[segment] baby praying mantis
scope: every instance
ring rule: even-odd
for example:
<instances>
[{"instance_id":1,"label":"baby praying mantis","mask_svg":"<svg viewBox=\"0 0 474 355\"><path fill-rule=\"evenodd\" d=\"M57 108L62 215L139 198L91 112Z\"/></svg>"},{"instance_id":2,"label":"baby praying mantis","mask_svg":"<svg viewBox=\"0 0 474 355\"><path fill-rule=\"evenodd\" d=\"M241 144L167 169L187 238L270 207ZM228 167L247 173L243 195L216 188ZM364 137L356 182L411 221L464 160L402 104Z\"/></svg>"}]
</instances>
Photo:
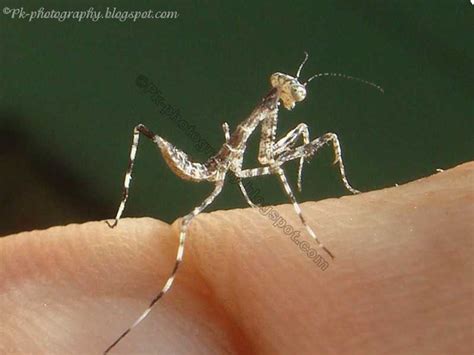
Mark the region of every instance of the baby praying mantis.
<instances>
[{"instance_id":1,"label":"baby praying mantis","mask_svg":"<svg viewBox=\"0 0 474 355\"><path fill-rule=\"evenodd\" d=\"M129 164L125 175L123 196L113 223L106 222L112 228L116 226L123 213L128 196L132 173L141 134L156 144L170 169L180 178L197 182L210 182L214 184L214 189L202 203L182 218L179 236L179 244L174 267L165 285L153 299L141 316L104 351L105 355L149 314L152 308L163 295L168 292L172 285L183 256L188 227L193 219L214 201L213 200L221 193L227 173L231 172L237 177L241 191L247 202L251 207L257 207L250 199L241 180L259 176L272 174L277 176L296 213L310 236L314 239L320 248L333 258L333 254L323 245L307 222L288 182L283 167L285 163L294 160L299 160L297 187L301 192L302 182L302 170L305 160L310 158L322 147L327 144L332 144L335 156L334 164L338 165L342 181L346 189L355 194L360 192L350 185L346 176L340 145L337 135L333 133L327 133L315 139L310 139L308 125L301 123L279 140L276 140L279 107L280 101L287 110L292 110L297 102L303 101L306 96L306 86L313 79L324 76L335 76L358 81L374 87L383 93L383 89L375 84L355 77L334 73L320 73L312 76L303 83L299 81L301 71L309 55L305 52L305 57L298 69L295 77L281 73L272 73L270 80L272 88L247 118L230 133L228 123L223 124L225 142L216 154L203 163L191 161L188 155L140 123L134 128L133 141L130 152ZM248 139L259 125L261 125L261 133L258 157L258 161L262 166L243 170L242 165ZM301 137L302 144L297 145Z\"/></svg>"}]
</instances>

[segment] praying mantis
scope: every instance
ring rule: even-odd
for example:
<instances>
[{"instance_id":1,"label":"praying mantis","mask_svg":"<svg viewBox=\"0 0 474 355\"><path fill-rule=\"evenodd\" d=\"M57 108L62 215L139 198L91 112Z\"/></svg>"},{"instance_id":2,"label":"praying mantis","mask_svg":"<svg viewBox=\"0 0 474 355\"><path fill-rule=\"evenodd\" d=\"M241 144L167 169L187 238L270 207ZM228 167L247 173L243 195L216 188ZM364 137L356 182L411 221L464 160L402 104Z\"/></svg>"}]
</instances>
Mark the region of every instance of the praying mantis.
<instances>
[{"instance_id":1,"label":"praying mantis","mask_svg":"<svg viewBox=\"0 0 474 355\"><path fill-rule=\"evenodd\" d=\"M138 124L134 129L128 167L125 175L123 195L113 223L106 222L111 228L115 227L121 218L128 198L133 168L141 135L149 139L157 146L170 169L180 178L196 182L208 182L214 185L213 191L206 197L202 203L182 218L179 236L179 245L173 270L162 289L153 299L141 316L106 349L104 355L114 347L137 325L149 314L156 302L164 296L172 286L179 267L183 259L184 249L188 228L193 219L214 201L214 199L221 193L227 173L232 173L237 177L240 189L250 207L256 207L247 194L242 179L274 174L279 180L298 217L308 233L329 256L334 259L334 254L323 245L307 222L297 201L283 169L285 163L295 160L299 160L297 186L300 191L302 187L302 171L305 160L314 156L319 149L328 144L332 145L335 155L334 164L338 165L342 181L347 190L355 194L360 192L351 186L346 176L339 140L335 133L328 133L311 140L308 126L304 123L299 124L280 139L276 140L279 107L281 103L285 109L292 110L298 102L304 101L307 93L306 85L315 78L326 76L335 76L358 81L374 87L383 93L383 89L375 84L355 77L336 73L320 73L312 76L303 83L299 81L301 71L309 56L305 52L305 57L294 76L277 72L271 75L270 80L272 88L246 119L241 122L231 133L227 123L223 124L225 141L216 154L203 163L192 161L187 154L142 124ZM243 160L249 138L260 125L261 129L258 160L261 165L253 168L242 168Z\"/></svg>"}]
</instances>

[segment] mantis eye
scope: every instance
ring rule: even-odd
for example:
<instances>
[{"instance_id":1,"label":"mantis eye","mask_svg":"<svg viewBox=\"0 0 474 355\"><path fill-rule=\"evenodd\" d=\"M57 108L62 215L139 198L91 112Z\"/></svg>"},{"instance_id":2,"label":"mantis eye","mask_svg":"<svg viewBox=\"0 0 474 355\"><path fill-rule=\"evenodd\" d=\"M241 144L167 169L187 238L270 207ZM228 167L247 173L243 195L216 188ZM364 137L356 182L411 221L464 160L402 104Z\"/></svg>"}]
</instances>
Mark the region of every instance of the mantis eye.
<instances>
[{"instance_id":1,"label":"mantis eye","mask_svg":"<svg viewBox=\"0 0 474 355\"><path fill-rule=\"evenodd\" d=\"M291 86L291 93L295 101L299 102L300 101L304 100L306 96L306 90L304 86L299 83L295 83L297 84Z\"/></svg>"}]
</instances>

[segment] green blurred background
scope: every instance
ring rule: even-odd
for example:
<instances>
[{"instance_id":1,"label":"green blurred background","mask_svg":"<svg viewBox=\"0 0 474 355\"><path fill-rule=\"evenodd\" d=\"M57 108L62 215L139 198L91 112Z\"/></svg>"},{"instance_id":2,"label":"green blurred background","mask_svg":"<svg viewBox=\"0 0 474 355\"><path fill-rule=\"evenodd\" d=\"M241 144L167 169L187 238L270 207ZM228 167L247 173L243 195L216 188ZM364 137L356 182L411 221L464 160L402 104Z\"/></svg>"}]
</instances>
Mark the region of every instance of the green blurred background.
<instances>
[{"instance_id":1,"label":"green blurred background","mask_svg":"<svg viewBox=\"0 0 474 355\"><path fill-rule=\"evenodd\" d=\"M318 72L339 72L373 81L384 87L385 94L354 81L324 78L310 82L307 100L290 112L281 110L279 126L280 136L302 121L310 126L312 138L332 130L340 136L349 178L356 188L365 191L401 184L434 173L437 168L449 168L473 158L474 70L474 7L468 0L430 1L262 1L255 2L170 1L101 2L41 1L2 1L2 7L68 11L93 9L105 13L107 6L121 10L173 10L179 13L178 19L125 21L111 20L37 20L30 22L2 14L0 18L1 67L0 92L0 235L73 222L113 218L122 190L123 175L127 165L133 126L143 123L201 161L208 157L136 84L137 76L144 75L159 88L163 97L211 146L218 148L224 140L221 124L226 120L233 129L245 117L269 90L268 78L275 70L294 74L306 50L311 54L303 72L303 78ZM151 216L170 222L188 212L204 198L212 186L183 181L173 175L150 142L143 140L139 152L126 216ZM331 167L332 152L327 148L305 168L301 201L346 195L335 168ZM253 180L267 204L284 203L286 199L274 176ZM235 185L230 184L209 210L245 207L245 202ZM255 166L259 132L253 138L246 154L246 166ZM287 168L292 184L296 184L296 165Z\"/></svg>"}]
</instances>

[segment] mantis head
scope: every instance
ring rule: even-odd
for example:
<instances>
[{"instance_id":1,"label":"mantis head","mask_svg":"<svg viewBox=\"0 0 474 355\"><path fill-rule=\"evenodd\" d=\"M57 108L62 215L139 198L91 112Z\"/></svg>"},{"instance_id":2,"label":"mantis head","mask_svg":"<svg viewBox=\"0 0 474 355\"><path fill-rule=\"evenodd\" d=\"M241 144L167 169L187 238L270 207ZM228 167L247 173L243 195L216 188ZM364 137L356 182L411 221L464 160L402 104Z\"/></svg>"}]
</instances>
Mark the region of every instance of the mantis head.
<instances>
[{"instance_id":1,"label":"mantis head","mask_svg":"<svg viewBox=\"0 0 474 355\"><path fill-rule=\"evenodd\" d=\"M305 58L299 67L295 77L290 75L277 72L271 75L270 80L272 87L277 88L279 93L279 97L286 109L291 110L295 107L296 102L299 102L305 99L306 95L306 85L312 80L319 77L329 76L358 81L373 87L382 93L384 93L383 88L374 83L358 78L339 73L319 73L312 76L303 83L299 83L299 77L302 69L308 58L308 53L305 52Z\"/></svg>"},{"instance_id":2,"label":"mantis head","mask_svg":"<svg viewBox=\"0 0 474 355\"><path fill-rule=\"evenodd\" d=\"M272 87L277 88L279 91L280 98L283 104L286 109L291 110L294 108L296 102L302 101L306 96L306 90L305 85L300 83L297 78L290 76L290 75L277 72L277 73L272 74L270 79Z\"/></svg>"}]
</instances>

